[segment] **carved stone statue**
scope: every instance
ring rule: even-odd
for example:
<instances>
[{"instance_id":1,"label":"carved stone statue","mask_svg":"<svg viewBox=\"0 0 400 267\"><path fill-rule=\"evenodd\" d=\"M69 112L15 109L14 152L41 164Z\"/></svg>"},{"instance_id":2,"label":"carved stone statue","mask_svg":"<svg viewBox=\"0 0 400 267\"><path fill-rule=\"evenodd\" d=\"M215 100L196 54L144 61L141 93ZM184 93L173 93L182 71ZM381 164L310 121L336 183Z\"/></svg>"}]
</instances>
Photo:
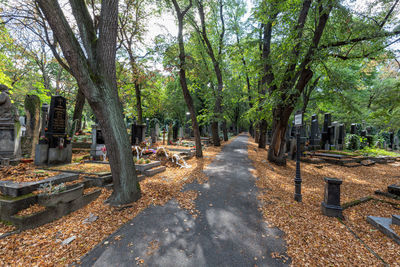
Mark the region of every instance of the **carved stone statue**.
<instances>
[{"instance_id":1,"label":"carved stone statue","mask_svg":"<svg viewBox=\"0 0 400 267\"><path fill-rule=\"evenodd\" d=\"M11 102L8 92L9 88L7 86L0 84L0 120L5 121L11 121L15 122L18 121L18 113L15 107Z\"/></svg>"}]
</instances>

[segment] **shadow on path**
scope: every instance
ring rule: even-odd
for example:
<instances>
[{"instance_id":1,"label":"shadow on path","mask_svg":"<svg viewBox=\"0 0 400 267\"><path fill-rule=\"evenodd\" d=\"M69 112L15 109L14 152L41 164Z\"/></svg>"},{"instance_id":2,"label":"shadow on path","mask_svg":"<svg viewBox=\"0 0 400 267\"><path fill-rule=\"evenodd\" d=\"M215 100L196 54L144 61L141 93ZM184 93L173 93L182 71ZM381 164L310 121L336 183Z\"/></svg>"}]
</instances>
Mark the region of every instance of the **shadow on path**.
<instances>
[{"instance_id":1,"label":"shadow on path","mask_svg":"<svg viewBox=\"0 0 400 267\"><path fill-rule=\"evenodd\" d=\"M253 168L247 154L247 148L248 136L241 135L223 149L213 162L204 171L210 180L202 185L194 183L185 186L184 190L199 190L199 195L195 202L196 208L200 213L198 217L194 218L185 210L179 208L177 202L171 201L163 206L151 206L123 226L113 234L107 238L108 245L103 242L82 258L81 265L86 266L131 266L136 264L139 259L144 261L142 266L287 266L289 262L284 263L282 258L272 258L271 253L276 252L280 255L285 255L285 246L281 231L275 228L269 228L263 221L262 214L258 211L257 191L255 179L249 171ZM114 240L119 234L123 238L119 240Z\"/></svg>"}]
</instances>

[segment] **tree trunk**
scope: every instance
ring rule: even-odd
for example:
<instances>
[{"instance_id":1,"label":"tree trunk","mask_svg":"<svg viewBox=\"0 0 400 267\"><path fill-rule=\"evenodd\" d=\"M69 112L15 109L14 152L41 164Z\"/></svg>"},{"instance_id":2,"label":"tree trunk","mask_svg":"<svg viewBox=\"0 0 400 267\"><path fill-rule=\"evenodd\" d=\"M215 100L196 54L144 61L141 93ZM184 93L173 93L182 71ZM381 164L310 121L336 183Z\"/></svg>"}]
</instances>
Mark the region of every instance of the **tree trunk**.
<instances>
[{"instance_id":1,"label":"tree trunk","mask_svg":"<svg viewBox=\"0 0 400 267\"><path fill-rule=\"evenodd\" d=\"M78 90L76 97L74 110L73 117L73 121L77 121L76 126L75 132L79 132L82 128L82 115L85 102L85 97L82 90L79 87Z\"/></svg>"},{"instance_id":2,"label":"tree trunk","mask_svg":"<svg viewBox=\"0 0 400 267\"><path fill-rule=\"evenodd\" d=\"M194 105L193 100L188 89L187 84L185 66L185 56L186 58L183 39L183 20L185 15L192 5L191 1L187 8L182 12L176 0L172 0L174 6L177 14L178 22L178 32L179 54L180 63L179 65L180 71L179 69L180 82L185 101L187 105L191 118L192 124L192 128L194 133L196 150L196 157L201 159L202 155L202 148L200 134L199 126L197 120L196 113Z\"/></svg>"},{"instance_id":3,"label":"tree trunk","mask_svg":"<svg viewBox=\"0 0 400 267\"><path fill-rule=\"evenodd\" d=\"M211 129L213 144L215 146L219 146L221 145L220 142L219 134L218 129L218 122L214 121L211 124Z\"/></svg>"},{"instance_id":4,"label":"tree trunk","mask_svg":"<svg viewBox=\"0 0 400 267\"><path fill-rule=\"evenodd\" d=\"M224 119L222 123L222 129L225 143L227 140L228 142L228 133L226 120Z\"/></svg>"},{"instance_id":5,"label":"tree trunk","mask_svg":"<svg viewBox=\"0 0 400 267\"><path fill-rule=\"evenodd\" d=\"M142 124L143 123L142 114L142 109L141 96L141 92L140 85L136 78L135 82L134 87L135 85L136 102L137 116L138 114L137 122L138 124Z\"/></svg>"},{"instance_id":6,"label":"tree trunk","mask_svg":"<svg viewBox=\"0 0 400 267\"><path fill-rule=\"evenodd\" d=\"M71 8L79 29L81 42L79 42L59 5L58 1L50 0L36 0L51 28L55 37L59 43L73 75L92 109L99 122L105 141L109 158L113 181L114 190L109 200L114 205L127 204L140 198L140 190L137 178L130 144L123 117L123 110L118 96L115 65L118 10L118 1L114 0L102 1L100 14L99 28L95 29L94 24L84 1L70 0Z\"/></svg>"},{"instance_id":7,"label":"tree trunk","mask_svg":"<svg viewBox=\"0 0 400 267\"><path fill-rule=\"evenodd\" d=\"M269 147L268 154L268 160L275 163L278 165L286 166L286 160L284 157L284 149L286 132L289 119L294 107L286 106L281 107L273 110L273 115L272 138L271 143Z\"/></svg>"},{"instance_id":8,"label":"tree trunk","mask_svg":"<svg viewBox=\"0 0 400 267\"><path fill-rule=\"evenodd\" d=\"M266 120L262 119L260 122L259 127L259 134L258 147L261 148L266 148L266 139L267 129L268 125Z\"/></svg>"}]
</instances>

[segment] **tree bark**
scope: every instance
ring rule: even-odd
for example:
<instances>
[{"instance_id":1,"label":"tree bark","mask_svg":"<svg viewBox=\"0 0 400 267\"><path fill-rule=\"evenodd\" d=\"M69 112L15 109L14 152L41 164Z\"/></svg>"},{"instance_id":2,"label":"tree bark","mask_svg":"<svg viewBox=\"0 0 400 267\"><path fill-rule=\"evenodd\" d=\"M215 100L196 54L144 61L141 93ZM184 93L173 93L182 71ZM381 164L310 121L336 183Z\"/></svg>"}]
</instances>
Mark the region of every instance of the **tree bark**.
<instances>
[{"instance_id":1,"label":"tree bark","mask_svg":"<svg viewBox=\"0 0 400 267\"><path fill-rule=\"evenodd\" d=\"M260 122L259 127L259 132L258 147L261 148L266 148L266 136L267 132L268 124L266 120L262 119Z\"/></svg>"},{"instance_id":2,"label":"tree bark","mask_svg":"<svg viewBox=\"0 0 400 267\"><path fill-rule=\"evenodd\" d=\"M179 69L180 82L185 101L187 105L191 118L192 124L192 128L194 133L196 149L196 157L201 159L202 155L202 147L201 143L200 132L193 100L187 87L185 59L186 59L184 44L183 39L183 21L184 17L191 7L193 2L191 0L188 6L182 12L176 0L172 0L175 10L177 14L178 22L178 33L179 53L179 57L180 61L179 65L180 71Z\"/></svg>"},{"instance_id":3,"label":"tree bark","mask_svg":"<svg viewBox=\"0 0 400 267\"><path fill-rule=\"evenodd\" d=\"M228 132L226 120L224 119L222 123L222 125L223 137L225 142L228 141Z\"/></svg>"},{"instance_id":4,"label":"tree bark","mask_svg":"<svg viewBox=\"0 0 400 267\"><path fill-rule=\"evenodd\" d=\"M116 205L129 203L140 198L140 189L138 183L130 144L123 117L122 105L119 100L116 81L115 59L116 53L117 20L118 14L118 0L103 1L101 7L98 35L84 1L70 0L73 15L78 25L84 51L73 32L58 2L53 0L36 0L58 41L72 73L98 120L103 132L109 158L113 180L114 191L109 200L111 204Z\"/></svg>"},{"instance_id":5,"label":"tree bark","mask_svg":"<svg viewBox=\"0 0 400 267\"><path fill-rule=\"evenodd\" d=\"M78 87L78 91L76 97L74 110L73 117L73 121L77 121L76 126L75 132L79 132L82 128L82 115L85 102L85 97L83 92L80 87Z\"/></svg>"},{"instance_id":6,"label":"tree bark","mask_svg":"<svg viewBox=\"0 0 400 267\"><path fill-rule=\"evenodd\" d=\"M140 84L139 83L137 79L135 81L134 87L135 86L136 104L137 113L138 117L137 120L138 124L142 124L143 123L142 112L141 94Z\"/></svg>"}]
</instances>

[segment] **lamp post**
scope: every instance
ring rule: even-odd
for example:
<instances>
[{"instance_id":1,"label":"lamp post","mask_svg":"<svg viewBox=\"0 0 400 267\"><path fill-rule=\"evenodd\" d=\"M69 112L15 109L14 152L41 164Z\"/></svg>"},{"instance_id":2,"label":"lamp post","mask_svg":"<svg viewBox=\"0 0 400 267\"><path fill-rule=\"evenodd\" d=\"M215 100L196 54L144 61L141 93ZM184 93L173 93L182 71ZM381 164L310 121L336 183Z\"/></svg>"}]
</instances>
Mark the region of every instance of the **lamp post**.
<instances>
[{"instance_id":1,"label":"lamp post","mask_svg":"<svg viewBox=\"0 0 400 267\"><path fill-rule=\"evenodd\" d=\"M297 111L295 115L296 138L296 173L294 181L295 185L295 189L294 200L298 202L302 202L301 185L302 182L300 168L300 157L301 153L300 142L300 129L303 123L303 115L302 111Z\"/></svg>"}]
</instances>

